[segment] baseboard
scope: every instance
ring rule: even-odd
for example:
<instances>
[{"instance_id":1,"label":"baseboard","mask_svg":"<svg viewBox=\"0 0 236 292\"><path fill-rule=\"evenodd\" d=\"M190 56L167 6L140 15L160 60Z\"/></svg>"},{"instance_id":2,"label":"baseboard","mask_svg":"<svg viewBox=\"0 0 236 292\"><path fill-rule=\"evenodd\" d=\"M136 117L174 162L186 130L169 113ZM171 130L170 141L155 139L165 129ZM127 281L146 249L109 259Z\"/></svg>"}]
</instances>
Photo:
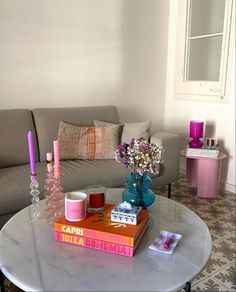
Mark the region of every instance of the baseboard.
<instances>
[{"instance_id":1,"label":"baseboard","mask_svg":"<svg viewBox=\"0 0 236 292\"><path fill-rule=\"evenodd\" d=\"M233 194L236 194L236 186L229 183L228 183L221 181L220 184L220 188L225 191L229 192ZM185 175L186 175L186 170L185 168L181 168L179 169L180 173L180 174Z\"/></svg>"},{"instance_id":2,"label":"baseboard","mask_svg":"<svg viewBox=\"0 0 236 292\"><path fill-rule=\"evenodd\" d=\"M186 169L184 168L180 168L179 170L180 174L185 175L186 175Z\"/></svg>"},{"instance_id":3,"label":"baseboard","mask_svg":"<svg viewBox=\"0 0 236 292\"><path fill-rule=\"evenodd\" d=\"M226 191L236 195L236 186L231 184L227 183L221 181L221 186L220 184L221 189L225 190Z\"/></svg>"}]
</instances>

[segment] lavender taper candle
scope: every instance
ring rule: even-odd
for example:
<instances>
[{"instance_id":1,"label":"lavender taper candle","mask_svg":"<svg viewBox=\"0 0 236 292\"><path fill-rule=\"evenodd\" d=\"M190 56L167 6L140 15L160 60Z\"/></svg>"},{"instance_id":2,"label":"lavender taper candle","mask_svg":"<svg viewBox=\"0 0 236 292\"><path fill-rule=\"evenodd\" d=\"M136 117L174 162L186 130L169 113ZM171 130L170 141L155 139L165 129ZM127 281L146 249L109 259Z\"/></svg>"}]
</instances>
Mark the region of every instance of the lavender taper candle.
<instances>
[{"instance_id":1,"label":"lavender taper candle","mask_svg":"<svg viewBox=\"0 0 236 292\"><path fill-rule=\"evenodd\" d=\"M35 175L37 174L36 169L35 157L34 146L33 135L31 131L29 131L28 134L28 145L29 151L30 165L31 175Z\"/></svg>"}]
</instances>

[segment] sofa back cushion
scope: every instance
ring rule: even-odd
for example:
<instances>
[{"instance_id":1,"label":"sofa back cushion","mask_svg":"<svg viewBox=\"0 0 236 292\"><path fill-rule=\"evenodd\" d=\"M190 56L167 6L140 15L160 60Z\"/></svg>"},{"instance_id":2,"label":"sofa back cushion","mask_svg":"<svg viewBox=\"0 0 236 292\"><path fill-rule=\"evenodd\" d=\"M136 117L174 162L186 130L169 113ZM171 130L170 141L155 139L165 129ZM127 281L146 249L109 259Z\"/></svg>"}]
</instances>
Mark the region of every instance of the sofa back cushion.
<instances>
[{"instance_id":1,"label":"sofa back cushion","mask_svg":"<svg viewBox=\"0 0 236 292\"><path fill-rule=\"evenodd\" d=\"M36 140L35 130L32 115L30 110L24 109L12 109L8 110L0 110L0 168L14 166L29 163L28 144L27 133L31 130L34 136L35 148L35 157L36 161L39 161L38 149L37 145Z\"/></svg>"},{"instance_id":2,"label":"sofa back cushion","mask_svg":"<svg viewBox=\"0 0 236 292\"><path fill-rule=\"evenodd\" d=\"M60 155L60 160L73 159L86 159L90 160L105 159L114 159L114 154L117 148L119 140L119 125L117 125L106 127L93 127L95 126L82 127L63 122L60 122L58 136Z\"/></svg>"},{"instance_id":3,"label":"sofa back cushion","mask_svg":"<svg viewBox=\"0 0 236 292\"><path fill-rule=\"evenodd\" d=\"M127 142L129 143L132 138L137 139L141 137L148 141L148 140L150 136L150 130L151 122L149 121L143 121L145 122L128 123L124 123L120 125L121 129L121 142ZM113 125L115 124L104 121L101 121L95 120L94 122L94 126L97 127L108 127Z\"/></svg>"},{"instance_id":4,"label":"sofa back cushion","mask_svg":"<svg viewBox=\"0 0 236 292\"><path fill-rule=\"evenodd\" d=\"M39 147L40 161L45 161L46 157L46 153L50 151L53 152L53 140L57 140L58 136L58 132L60 121L66 122L80 126L93 126L93 120L105 120L114 123L119 123L119 117L117 108L114 106L98 106L96 107L89 107L67 108L48 108L34 109L33 114L35 122L38 140Z\"/></svg>"}]
</instances>

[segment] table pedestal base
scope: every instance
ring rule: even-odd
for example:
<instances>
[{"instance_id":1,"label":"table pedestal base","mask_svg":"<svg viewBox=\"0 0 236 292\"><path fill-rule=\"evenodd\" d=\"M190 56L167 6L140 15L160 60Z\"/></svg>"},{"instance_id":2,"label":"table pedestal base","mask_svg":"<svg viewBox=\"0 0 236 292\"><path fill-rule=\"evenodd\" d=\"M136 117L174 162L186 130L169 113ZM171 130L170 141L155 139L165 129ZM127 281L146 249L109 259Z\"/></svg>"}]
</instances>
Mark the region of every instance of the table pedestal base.
<instances>
[{"instance_id":1,"label":"table pedestal base","mask_svg":"<svg viewBox=\"0 0 236 292\"><path fill-rule=\"evenodd\" d=\"M0 284L1 292L5 292L4 277L4 275L0 269Z\"/></svg>"},{"instance_id":2,"label":"table pedestal base","mask_svg":"<svg viewBox=\"0 0 236 292\"><path fill-rule=\"evenodd\" d=\"M210 158L198 156L190 156L186 157L186 150L181 150L179 154L187 159L187 167L186 172L187 180L192 187L197 188L197 197L212 198L217 197L220 181L221 161L228 156L220 151L218 158Z\"/></svg>"},{"instance_id":3,"label":"table pedestal base","mask_svg":"<svg viewBox=\"0 0 236 292\"><path fill-rule=\"evenodd\" d=\"M219 186L219 182L221 165L221 160L215 159L197 159L187 158L187 179L190 184L192 187L197 188L197 196L200 197L211 198L215 198L217 195Z\"/></svg>"},{"instance_id":4,"label":"table pedestal base","mask_svg":"<svg viewBox=\"0 0 236 292\"><path fill-rule=\"evenodd\" d=\"M185 292L191 292L191 283L189 282L187 282L185 287L184 288Z\"/></svg>"}]
</instances>

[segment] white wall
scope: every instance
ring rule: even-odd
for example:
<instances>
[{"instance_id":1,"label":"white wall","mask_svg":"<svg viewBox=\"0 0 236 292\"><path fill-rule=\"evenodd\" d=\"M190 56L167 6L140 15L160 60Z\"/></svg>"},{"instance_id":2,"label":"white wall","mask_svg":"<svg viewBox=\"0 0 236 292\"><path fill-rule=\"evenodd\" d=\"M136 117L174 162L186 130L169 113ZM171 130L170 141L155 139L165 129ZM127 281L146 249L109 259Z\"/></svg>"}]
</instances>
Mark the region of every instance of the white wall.
<instances>
[{"instance_id":1,"label":"white wall","mask_svg":"<svg viewBox=\"0 0 236 292\"><path fill-rule=\"evenodd\" d=\"M33 0L1 0L0 5L0 108L68 106L99 104L104 104L114 97L114 92L120 88L121 76L120 72L122 56L121 19L122 1L102 0Z\"/></svg>"},{"instance_id":2,"label":"white wall","mask_svg":"<svg viewBox=\"0 0 236 292\"><path fill-rule=\"evenodd\" d=\"M0 0L0 109L96 105L116 104L120 109L121 119L132 121L150 119L153 123L153 129L163 128L167 48L168 12L168 1L164 0L57 0Z\"/></svg>"},{"instance_id":3,"label":"white wall","mask_svg":"<svg viewBox=\"0 0 236 292\"><path fill-rule=\"evenodd\" d=\"M164 123L164 107L165 101L167 57L169 1L165 0L123 0L124 7L123 12L122 30L123 46L123 59L122 72L121 93L117 102L122 109L122 118L125 120L131 120L134 115L136 120L143 119L152 119L153 130L163 129Z\"/></svg>"},{"instance_id":4,"label":"white wall","mask_svg":"<svg viewBox=\"0 0 236 292\"><path fill-rule=\"evenodd\" d=\"M121 120L134 121L151 119L153 131L164 127L168 130L182 135L182 148L187 144L189 120L197 118L205 120L208 125L212 125L215 129L213 134L210 126L207 135L215 135L219 138L222 150L228 154L228 160L223 162L222 180L227 183L228 189L235 191L235 86L234 82L235 70L233 65L229 73L228 96L228 103L223 104L180 100L175 99L174 86L177 0L154 0L20 0L0 0L0 109L70 106L101 105L112 104L117 105L120 111Z\"/></svg>"},{"instance_id":5,"label":"white wall","mask_svg":"<svg viewBox=\"0 0 236 292\"><path fill-rule=\"evenodd\" d=\"M188 141L188 133L189 121L193 119L200 119L204 121L206 126L205 136L213 137L217 137L220 144L220 149L227 154L227 159L222 162L222 168L221 179L227 190L235 193L235 108L235 61L234 38L235 33L234 28L234 20L232 25L231 54L229 59L228 80L226 92L227 102L224 103L216 102L217 103L200 101L182 100L177 99L174 91L176 55L176 31L178 0L172 0L170 3L169 28L169 36L168 55L166 87L165 116L164 129L181 134L182 140L182 147L185 148ZM181 160L181 170L185 169L185 161Z\"/></svg>"}]
</instances>

